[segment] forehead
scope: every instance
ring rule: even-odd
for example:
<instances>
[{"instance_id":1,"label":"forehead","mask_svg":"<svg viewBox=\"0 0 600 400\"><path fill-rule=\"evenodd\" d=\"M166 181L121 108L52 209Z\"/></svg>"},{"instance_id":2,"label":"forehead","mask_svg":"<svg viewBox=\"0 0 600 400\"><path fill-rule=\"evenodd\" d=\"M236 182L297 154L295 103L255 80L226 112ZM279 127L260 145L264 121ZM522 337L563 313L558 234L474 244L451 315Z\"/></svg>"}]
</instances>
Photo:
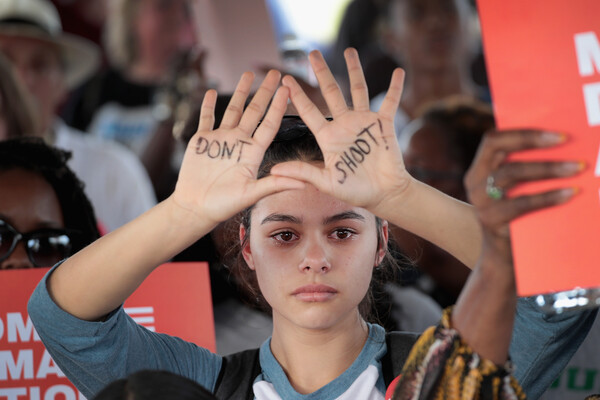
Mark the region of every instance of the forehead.
<instances>
[{"instance_id":1,"label":"forehead","mask_svg":"<svg viewBox=\"0 0 600 400\"><path fill-rule=\"evenodd\" d=\"M306 188L301 190L291 190L271 195L264 198L257 202L251 213L252 224L260 224L263 219L273 214L279 214L292 216L303 222L320 224L328 218L337 215L351 211L363 217L363 221L370 223L375 221L374 215L365 209L358 207L354 207L322 192L311 185L307 184Z\"/></svg>"},{"instance_id":2,"label":"forehead","mask_svg":"<svg viewBox=\"0 0 600 400\"><path fill-rule=\"evenodd\" d=\"M61 207L57 196L51 185L42 177L35 173L21 169L11 169L4 171L0 171L0 194L0 212L18 231L27 232L45 226L61 227L64 225Z\"/></svg>"}]
</instances>

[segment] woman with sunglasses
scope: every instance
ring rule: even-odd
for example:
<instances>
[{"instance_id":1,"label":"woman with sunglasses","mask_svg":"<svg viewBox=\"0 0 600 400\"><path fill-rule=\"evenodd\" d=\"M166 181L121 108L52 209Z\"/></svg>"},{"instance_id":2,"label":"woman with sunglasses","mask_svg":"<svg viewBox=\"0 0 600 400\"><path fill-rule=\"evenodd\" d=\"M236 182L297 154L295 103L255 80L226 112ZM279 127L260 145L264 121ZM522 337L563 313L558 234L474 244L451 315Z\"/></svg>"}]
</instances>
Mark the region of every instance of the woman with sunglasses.
<instances>
[{"instance_id":1,"label":"woman with sunglasses","mask_svg":"<svg viewBox=\"0 0 600 400\"><path fill-rule=\"evenodd\" d=\"M33 293L28 310L39 334L54 360L88 398L110 381L140 369L166 369L188 377L217 393L233 361L172 337L149 332L133 323L119 306L157 266L238 213L244 214L239 229L241 255L252 278L273 313L273 335L260 349L253 364L238 364L240 378L250 369L258 367L248 387L242 387L243 379L227 383L243 389L225 398L290 399L384 399L386 367L381 365L387 351L384 329L366 321L365 307L373 271L384 267L388 235L387 220L432 241L476 270L453 311L448 309L439 326L424 333L412 351L397 387L404 397L439 395L476 397L487 391L489 398L524 398L523 392L505 367L515 311L516 300L507 224L512 219L532 210L563 203L573 196L571 188L522 199L493 199L486 195L486 177L499 171L498 156L517 149L553 146L564 140L561 135L514 132L487 140L469 176L469 192L475 208L452 199L413 179L405 170L392 123L402 90L403 71L396 69L384 104L378 113L369 111L368 96L357 53L352 48L345 52L352 90L353 109L349 109L321 54L314 51L309 57L333 119L327 121L290 76L283 79L284 87L277 89L280 74L271 70L244 112L243 106L254 78L248 73L243 75L218 130L213 128L216 93L209 90L204 99L197 134L190 140L174 194L145 214L78 253L50 272ZM316 156L309 141L290 140L287 146L270 145L277 133L289 96L314 138L321 154ZM570 175L547 167L523 164L501 180L508 187L522 180ZM275 159L275 165L260 164L264 159Z\"/></svg>"},{"instance_id":2,"label":"woman with sunglasses","mask_svg":"<svg viewBox=\"0 0 600 400\"><path fill-rule=\"evenodd\" d=\"M69 168L66 163L69 157L68 153L46 145L40 138L16 138L0 142L0 269L50 267L93 242L99 235L92 206L83 191L83 185Z\"/></svg>"}]
</instances>

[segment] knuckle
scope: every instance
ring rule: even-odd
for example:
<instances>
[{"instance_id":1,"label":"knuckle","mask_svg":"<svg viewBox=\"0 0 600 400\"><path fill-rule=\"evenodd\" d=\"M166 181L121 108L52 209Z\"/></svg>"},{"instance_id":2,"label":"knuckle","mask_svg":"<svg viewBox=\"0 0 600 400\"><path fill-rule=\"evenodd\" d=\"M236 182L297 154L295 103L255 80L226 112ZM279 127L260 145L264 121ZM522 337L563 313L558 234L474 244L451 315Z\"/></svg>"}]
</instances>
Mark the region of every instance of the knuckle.
<instances>
[{"instance_id":1,"label":"knuckle","mask_svg":"<svg viewBox=\"0 0 600 400\"><path fill-rule=\"evenodd\" d=\"M257 104L255 102L251 102L246 108L247 111L258 113L262 113L262 107L261 107Z\"/></svg>"},{"instance_id":2,"label":"knuckle","mask_svg":"<svg viewBox=\"0 0 600 400\"><path fill-rule=\"evenodd\" d=\"M241 114L242 112L242 108L236 105L231 104L227 106L227 111L230 112L237 114Z\"/></svg>"}]
</instances>

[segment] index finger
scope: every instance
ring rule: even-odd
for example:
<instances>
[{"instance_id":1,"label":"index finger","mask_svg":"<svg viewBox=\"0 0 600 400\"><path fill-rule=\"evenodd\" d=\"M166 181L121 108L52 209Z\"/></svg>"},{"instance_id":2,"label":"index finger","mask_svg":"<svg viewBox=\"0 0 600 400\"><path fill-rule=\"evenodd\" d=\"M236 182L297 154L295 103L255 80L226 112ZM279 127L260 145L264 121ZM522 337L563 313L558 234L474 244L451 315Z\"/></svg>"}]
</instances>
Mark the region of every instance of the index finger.
<instances>
[{"instance_id":1,"label":"index finger","mask_svg":"<svg viewBox=\"0 0 600 400\"><path fill-rule=\"evenodd\" d=\"M313 50L309 55L309 60L316 77L318 81L321 92L334 119L339 117L348 110L348 108L343 95L335 79L321 53L317 50Z\"/></svg>"},{"instance_id":2,"label":"index finger","mask_svg":"<svg viewBox=\"0 0 600 400\"><path fill-rule=\"evenodd\" d=\"M321 112L305 93L298 83L292 76L286 75L282 80L283 85L290 89L290 97L297 110L299 115L307 126L313 133L318 132L327 122L327 121Z\"/></svg>"}]
</instances>

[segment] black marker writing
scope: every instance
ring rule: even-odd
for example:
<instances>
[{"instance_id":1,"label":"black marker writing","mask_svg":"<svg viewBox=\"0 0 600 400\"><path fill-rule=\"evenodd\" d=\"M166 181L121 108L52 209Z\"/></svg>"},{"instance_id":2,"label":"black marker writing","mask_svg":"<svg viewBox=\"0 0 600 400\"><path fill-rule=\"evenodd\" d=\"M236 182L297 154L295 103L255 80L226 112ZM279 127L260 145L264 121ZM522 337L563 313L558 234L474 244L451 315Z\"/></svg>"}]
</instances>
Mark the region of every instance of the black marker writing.
<instances>
[{"instance_id":1,"label":"black marker writing","mask_svg":"<svg viewBox=\"0 0 600 400\"><path fill-rule=\"evenodd\" d=\"M383 129L381 120L379 118L378 120L379 128L381 136L386 146L386 150L390 149L389 148L387 141L383 133Z\"/></svg>"},{"instance_id":2,"label":"black marker writing","mask_svg":"<svg viewBox=\"0 0 600 400\"><path fill-rule=\"evenodd\" d=\"M343 185L349 173L354 174L358 168L359 164L363 163L366 158L371 152L372 148L370 142L379 147L379 143L371 131L377 125L373 123L360 131L357 135L357 138L350 147L339 156L340 160L335 163L335 168L343 174L337 181ZM386 150L389 148L381 131L380 133L386 144ZM382 129L382 125L380 120L378 120L380 132ZM364 134L368 135L363 137Z\"/></svg>"},{"instance_id":3,"label":"black marker writing","mask_svg":"<svg viewBox=\"0 0 600 400\"><path fill-rule=\"evenodd\" d=\"M251 145L252 143L239 139L231 145L226 141L212 140L210 141L203 137L200 137L197 142L196 147L196 154L200 155L205 154L210 158L215 159L219 158L223 159L225 158L232 159L236 147L238 147L237 160L235 161L239 162L241 158L244 145L247 144Z\"/></svg>"}]
</instances>

